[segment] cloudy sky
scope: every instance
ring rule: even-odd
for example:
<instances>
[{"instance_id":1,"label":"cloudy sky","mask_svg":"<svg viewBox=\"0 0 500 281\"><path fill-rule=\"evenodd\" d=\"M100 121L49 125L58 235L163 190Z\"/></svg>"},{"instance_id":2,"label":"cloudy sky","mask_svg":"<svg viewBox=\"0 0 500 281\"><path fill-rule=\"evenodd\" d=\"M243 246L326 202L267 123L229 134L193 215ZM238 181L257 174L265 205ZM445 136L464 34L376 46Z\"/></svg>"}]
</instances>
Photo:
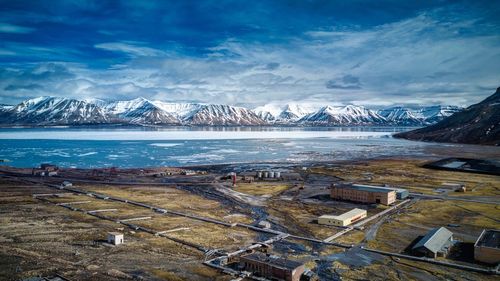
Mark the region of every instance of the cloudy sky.
<instances>
[{"instance_id":1,"label":"cloudy sky","mask_svg":"<svg viewBox=\"0 0 500 281\"><path fill-rule=\"evenodd\" d=\"M104 1L55 0L47 1L0 0L0 103L13 104L25 99L45 95L78 98L95 98L111 100L141 97L176 102L195 102L222 103L252 107L269 103L304 102L318 104L357 104L374 107L408 104L439 104L468 105L479 101L492 93L500 83L500 1L363 1L359 0L287 1L258 0L246 1Z\"/></svg>"}]
</instances>

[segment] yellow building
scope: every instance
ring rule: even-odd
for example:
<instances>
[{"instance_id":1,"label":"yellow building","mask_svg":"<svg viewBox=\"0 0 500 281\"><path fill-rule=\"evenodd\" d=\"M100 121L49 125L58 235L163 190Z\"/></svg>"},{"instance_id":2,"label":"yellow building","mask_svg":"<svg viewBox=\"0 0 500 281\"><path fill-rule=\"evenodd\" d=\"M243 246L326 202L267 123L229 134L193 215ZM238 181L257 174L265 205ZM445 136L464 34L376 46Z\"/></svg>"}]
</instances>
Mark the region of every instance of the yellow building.
<instances>
[{"instance_id":1,"label":"yellow building","mask_svg":"<svg viewBox=\"0 0 500 281\"><path fill-rule=\"evenodd\" d=\"M318 223L321 224L326 225L343 226L347 226L353 223L366 217L367 215L367 211L362 209L356 208L339 216L327 215L323 215L318 218Z\"/></svg>"}]
</instances>

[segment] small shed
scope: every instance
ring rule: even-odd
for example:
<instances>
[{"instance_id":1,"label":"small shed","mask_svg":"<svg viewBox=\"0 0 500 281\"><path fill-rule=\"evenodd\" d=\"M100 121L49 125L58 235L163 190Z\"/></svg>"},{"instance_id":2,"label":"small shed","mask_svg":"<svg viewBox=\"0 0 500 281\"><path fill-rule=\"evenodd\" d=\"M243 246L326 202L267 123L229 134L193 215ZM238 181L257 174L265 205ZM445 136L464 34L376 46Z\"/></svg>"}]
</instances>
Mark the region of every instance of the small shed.
<instances>
[{"instance_id":1,"label":"small shed","mask_svg":"<svg viewBox=\"0 0 500 281\"><path fill-rule=\"evenodd\" d=\"M453 239L453 233L444 227L438 227L440 228L435 228L430 231L413 246L412 250L416 255L429 257L434 258L438 256L446 256L449 250L452 245Z\"/></svg>"},{"instance_id":2,"label":"small shed","mask_svg":"<svg viewBox=\"0 0 500 281\"><path fill-rule=\"evenodd\" d=\"M65 187L71 187L72 185L72 183L68 181L63 181L62 186Z\"/></svg>"},{"instance_id":3,"label":"small shed","mask_svg":"<svg viewBox=\"0 0 500 281\"><path fill-rule=\"evenodd\" d=\"M257 226L264 229L268 229L271 228L271 223L267 221L263 220L262 220L258 222Z\"/></svg>"},{"instance_id":4,"label":"small shed","mask_svg":"<svg viewBox=\"0 0 500 281\"><path fill-rule=\"evenodd\" d=\"M111 244L116 245L123 244L124 242L124 236L122 233L114 232L109 232L107 238L107 242Z\"/></svg>"}]
</instances>

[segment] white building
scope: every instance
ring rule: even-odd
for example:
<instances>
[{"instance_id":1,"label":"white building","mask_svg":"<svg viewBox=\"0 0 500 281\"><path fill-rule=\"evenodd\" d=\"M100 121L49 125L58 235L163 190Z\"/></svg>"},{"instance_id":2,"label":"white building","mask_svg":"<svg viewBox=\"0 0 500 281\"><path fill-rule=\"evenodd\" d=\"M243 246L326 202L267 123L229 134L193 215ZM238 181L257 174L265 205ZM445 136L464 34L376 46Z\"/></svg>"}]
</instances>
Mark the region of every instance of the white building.
<instances>
[{"instance_id":1,"label":"white building","mask_svg":"<svg viewBox=\"0 0 500 281\"><path fill-rule=\"evenodd\" d=\"M107 242L111 244L116 245L123 244L124 242L124 236L122 233L114 232L109 232L107 238Z\"/></svg>"}]
</instances>

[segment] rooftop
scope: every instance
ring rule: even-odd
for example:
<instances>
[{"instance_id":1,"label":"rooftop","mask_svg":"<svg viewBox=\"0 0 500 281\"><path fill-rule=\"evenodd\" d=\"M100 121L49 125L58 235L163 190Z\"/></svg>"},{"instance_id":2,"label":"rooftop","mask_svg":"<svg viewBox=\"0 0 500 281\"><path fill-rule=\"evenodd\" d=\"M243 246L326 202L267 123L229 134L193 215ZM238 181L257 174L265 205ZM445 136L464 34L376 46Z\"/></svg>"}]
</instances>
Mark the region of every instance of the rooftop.
<instances>
[{"instance_id":1,"label":"rooftop","mask_svg":"<svg viewBox=\"0 0 500 281\"><path fill-rule=\"evenodd\" d=\"M477 241L475 246L481 247L500 248L500 230L491 230L486 229L488 230L483 230Z\"/></svg>"},{"instance_id":2,"label":"rooftop","mask_svg":"<svg viewBox=\"0 0 500 281\"><path fill-rule=\"evenodd\" d=\"M358 215L365 214L367 213L367 211L363 209L356 208L354 209L349 211L343 214L337 216L331 215L323 215L319 218L327 218L331 219L342 220L342 221Z\"/></svg>"},{"instance_id":3,"label":"rooftop","mask_svg":"<svg viewBox=\"0 0 500 281\"><path fill-rule=\"evenodd\" d=\"M274 267L286 269L291 270L293 270L303 265L302 263L295 261L275 256L269 256L265 254L258 252L240 257L243 259L251 260L256 262L265 263L270 265Z\"/></svg>"},{"instance_id":4,"label":"rooftop","mask_svg":"<svg viewBox=\"0 0 500 281\"><path fill-rule=\"evenodd\" d=\"M334 186L338 188L345 188L354 189L362 191L372 192L387 193L393 192L397 189L383 187L366 185L356 184L338 184Z\"/></svg>"},{"instance_id":5,"label":"rooftop","mask_svg":"<svg viewBox=\"0 0 500 281\"><path fill-rule=\"evenodd\" d=\"M452 237L453 233L447 229L443 227L438 227L440 228L435 228L428 232L413 248L414 249L424 247L431 251L431 252L436 253L440 251L446 244L450 239Z\"/></svg>"}]
</instances>

